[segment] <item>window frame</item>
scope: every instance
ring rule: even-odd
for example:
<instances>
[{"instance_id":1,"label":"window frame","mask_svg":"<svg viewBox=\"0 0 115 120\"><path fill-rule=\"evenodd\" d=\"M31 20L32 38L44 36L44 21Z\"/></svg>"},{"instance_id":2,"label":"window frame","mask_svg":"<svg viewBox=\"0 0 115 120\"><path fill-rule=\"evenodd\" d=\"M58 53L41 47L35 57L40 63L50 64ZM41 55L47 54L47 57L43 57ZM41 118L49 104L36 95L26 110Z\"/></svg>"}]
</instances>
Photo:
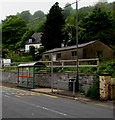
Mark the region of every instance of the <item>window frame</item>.
<instances>
[{"instance_id":1,"label":"window frame","mask_svg":"<svg viewBox=\"0 0 115 120\"><path fill-rule=\"evenodd\" d=\"M71 55L72 57L76 57L77 55L77 51L71 51Z\"/></svg>"}]
</instances>

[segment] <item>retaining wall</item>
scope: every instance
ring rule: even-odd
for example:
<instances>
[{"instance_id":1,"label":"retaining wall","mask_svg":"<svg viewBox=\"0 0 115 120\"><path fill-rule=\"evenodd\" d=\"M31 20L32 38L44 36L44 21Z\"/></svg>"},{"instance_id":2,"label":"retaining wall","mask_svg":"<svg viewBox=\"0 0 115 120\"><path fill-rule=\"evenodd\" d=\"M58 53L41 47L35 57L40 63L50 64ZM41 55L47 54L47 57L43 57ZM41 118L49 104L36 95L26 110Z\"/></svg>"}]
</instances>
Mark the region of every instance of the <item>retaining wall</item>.
<instances>
[{"instance_id":1,"label":"retaining wall","mask_svg":"<svg viewBox=\"0 0 115 120\"><path fill-rule=\"evenodd\" d=\"M51 80L53 83L53 87L56 88L68 90L69 88L69 79L74 78L76 76L76 72L54 72L52 77L51 78L51 73L49 72L39 72L41 73L37 73L35 76L35 80L36 86L45 87L51 87ZM95 74L79 74L79 88L85 91L87 91L89 87L91 87L93 83L94 79L96 79L98 76ZM16 83L17 81L18 75L17 71L2 71L2 81L12 83Z\"/></svg>"}]
</instances>

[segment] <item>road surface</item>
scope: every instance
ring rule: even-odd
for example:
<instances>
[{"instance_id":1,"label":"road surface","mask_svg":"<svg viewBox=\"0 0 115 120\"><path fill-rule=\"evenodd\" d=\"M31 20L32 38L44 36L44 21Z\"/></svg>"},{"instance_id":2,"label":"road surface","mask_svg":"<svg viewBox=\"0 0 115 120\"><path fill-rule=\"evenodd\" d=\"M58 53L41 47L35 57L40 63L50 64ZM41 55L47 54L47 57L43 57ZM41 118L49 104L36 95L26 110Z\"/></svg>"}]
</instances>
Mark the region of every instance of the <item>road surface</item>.
<instances>
[{"instance_id":1,"label":"road surface","mask_svg":"<svg viewBox=\"0 0 115 120\"><path fill-rule=\"evenodd\" d=\"M77 101L64 98L60 98L55 96L47 95L45 94L28 91L15 88L11 88L7 87L4 86L2 89L2 111L2 118L113 118L113 109L102 106L95 105L88 103L88 104Z\"/></svg>"}]
</instances>

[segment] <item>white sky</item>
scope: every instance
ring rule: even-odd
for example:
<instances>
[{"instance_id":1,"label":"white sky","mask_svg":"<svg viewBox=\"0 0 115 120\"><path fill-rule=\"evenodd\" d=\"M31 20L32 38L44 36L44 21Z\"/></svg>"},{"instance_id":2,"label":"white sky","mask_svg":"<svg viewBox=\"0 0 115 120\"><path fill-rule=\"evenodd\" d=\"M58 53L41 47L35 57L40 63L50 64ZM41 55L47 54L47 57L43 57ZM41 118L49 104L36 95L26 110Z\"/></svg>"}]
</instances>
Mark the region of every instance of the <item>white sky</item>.
<instances>
[{"instance_id":1,"label":"white sky","mask_svg":"<svg viewBox=\"0 0 115 120\"><path fill-rule=\"evenodd\" d=\"M17 12L21 13L22 11L29 10L32 15L35 11L39 10L41 10L45 13L48 13L52 5L56 3L54 2L59 2L59 6L63 8L64 7L66 3L72 3L76 1L76 0L0 0L0 20L3 19L1 20L5 19L6 16L12 15L16 15ZM94 5L99 1L107 1L107 0L78 0L79 1L78 3L78 7L80 8L84 6ZM107 2L112 2L115 0L108 0L109 1ZM72 5L73 8L75 8L75 5Z\"/></svg>"}]
</instances>

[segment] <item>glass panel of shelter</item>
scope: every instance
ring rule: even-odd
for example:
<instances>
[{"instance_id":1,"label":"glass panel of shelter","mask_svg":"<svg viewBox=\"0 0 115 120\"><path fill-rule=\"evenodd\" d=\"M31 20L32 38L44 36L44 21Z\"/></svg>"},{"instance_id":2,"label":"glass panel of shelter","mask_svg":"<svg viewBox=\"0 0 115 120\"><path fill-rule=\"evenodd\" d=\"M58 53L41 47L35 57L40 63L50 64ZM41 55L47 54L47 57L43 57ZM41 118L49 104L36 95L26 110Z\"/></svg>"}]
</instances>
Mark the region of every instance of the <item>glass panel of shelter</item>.
<instances>
[{"instance_id":1,"label":"glass panel of shelter","mask_svg":"<svg viewBox=\"0 0 115 120\"><path fill-rule=\"evenodd\" d=\"M33 88L34 86L34 81L33 83L34 77L34 67L20 67L18 70L18 85L24 87L29 87Z\"/></svg>"},{"instance_id":2,"label":"glass panel of shelter","mask_svg":"<svg viewBox=\"0 0 115 120\"><path fill-rule=\"evenodd\" d=\"M33 84L33 79L34 75L33 77L34 71L33 70L34 68L33 67L29 67L28 78L28 82L27 86L29 87L33 87L34 82Z\"/></svg>"},{"instance_id":3,"label":"glass panel of shelter","mask_svg":"<svg viewBox=\"0 0 115 120\"><path fill-rule=\"evenodd\" d=\"M26 73L27 75L26 68L23 68L23 74L22 78L23 78L22 84L23 86L27 86L27 78Z\"/></svg>"},{"instance_id":4,"label":"glass panel of shelter","mask_svg":"<svg viewBox=\"0 0 115 120\"><path fill-rule=\"evenodd\" d=\"M18 75L19 73L18 81L18 85L22 85L23 77L22 78L23 74L23 68L18 68Z\"/></svg>"}]
</instances>

